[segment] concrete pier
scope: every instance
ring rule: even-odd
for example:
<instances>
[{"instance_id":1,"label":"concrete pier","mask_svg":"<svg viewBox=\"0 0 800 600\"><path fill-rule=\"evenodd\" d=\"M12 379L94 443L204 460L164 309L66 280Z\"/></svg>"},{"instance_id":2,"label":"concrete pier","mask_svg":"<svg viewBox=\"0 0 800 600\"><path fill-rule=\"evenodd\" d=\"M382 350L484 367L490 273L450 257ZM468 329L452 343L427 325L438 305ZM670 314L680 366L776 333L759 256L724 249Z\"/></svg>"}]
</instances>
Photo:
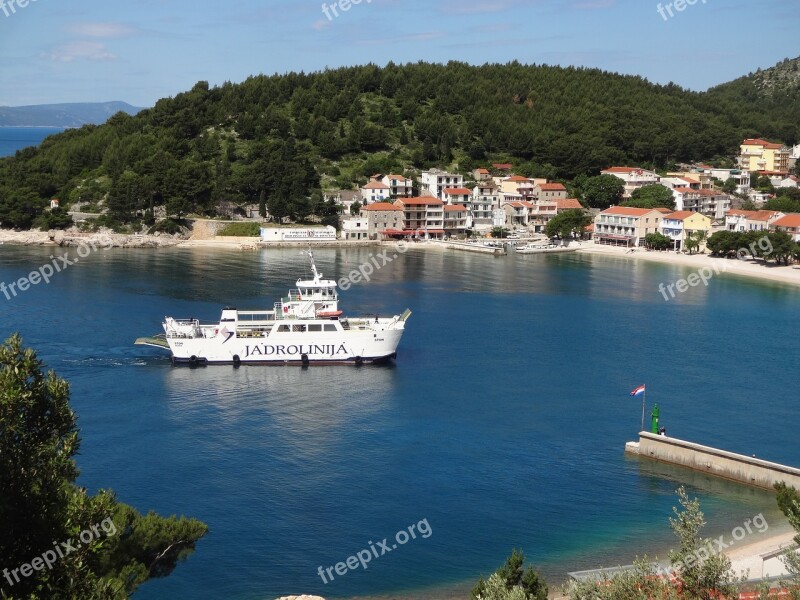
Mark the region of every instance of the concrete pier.
<instances>
[{"instance_id":1,"label":"concrete pier","mask_svg":"<svg viewBox=\"0 0 800 600\"><path fill-rule=\"evenodd\" d=\"M666 463L682 466L711 475L757 487L772 490L775 483L784 482L788 485L800 490L800 469L678 439L640 431L638 442L627 442L625 448L626 452Z\"/></svg>"}]
</instances>

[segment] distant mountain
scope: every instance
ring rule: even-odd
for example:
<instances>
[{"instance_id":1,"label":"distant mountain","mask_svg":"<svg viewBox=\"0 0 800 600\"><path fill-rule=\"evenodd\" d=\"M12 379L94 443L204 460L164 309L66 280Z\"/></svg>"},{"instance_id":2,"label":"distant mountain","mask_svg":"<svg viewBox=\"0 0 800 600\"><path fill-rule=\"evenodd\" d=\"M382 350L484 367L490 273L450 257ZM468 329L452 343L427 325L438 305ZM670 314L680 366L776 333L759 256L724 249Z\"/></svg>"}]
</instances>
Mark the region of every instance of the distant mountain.
<instances>
[{"instance_id":1,"label":"distant mountain","mask_svg":"<svg viewBox=\"0 0 800 600\"><path fill-rule=\"evenodd\" d=\"M113 115L121 111L131 115L139 113L143 108L133 106L124 102L114 101L98 103L70 103L5 107L0 106L0 126L37 127L41 126L54 127L80 127L87 124L103 124Z\"/></svg>"}]
</instances>

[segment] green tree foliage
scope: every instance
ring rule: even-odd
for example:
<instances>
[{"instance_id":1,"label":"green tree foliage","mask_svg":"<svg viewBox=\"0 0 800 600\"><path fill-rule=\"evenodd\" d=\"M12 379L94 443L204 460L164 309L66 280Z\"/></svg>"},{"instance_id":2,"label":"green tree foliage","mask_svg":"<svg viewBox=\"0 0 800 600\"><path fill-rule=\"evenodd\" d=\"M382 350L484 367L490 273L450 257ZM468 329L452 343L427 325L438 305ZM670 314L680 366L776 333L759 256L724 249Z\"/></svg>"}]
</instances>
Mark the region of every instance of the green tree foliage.
<instances>
[{"instance_id":1,"label":"green tree foliage","mask_svg":"<svg viewBox=\"0 0 800 600\"><path fill-rule=\"evenodd\" d=\"M764 204L763 209L787 213L795 212L800 214L800 189L784 188L780 188L775 197L770 199Z\"/></svg>"},{"instance_id":2,"label":"green tree foliage","mask_svg":"<svg viewBox=\"0 0 800 600\"><path fill-rule=\"evenodd\" d=\"M607 174L587 178L583 180L579 190L580 198L593 208L605 209L613 205L618 205L622 199L624 188L624 183L620 178Z\"/></svg>"},{"instance_id":3,"label":"green tree foliage","mask_svg":"<svg viewBox=\"0 0 800 600\"><path fill-rule=\"evenodd\" d=\"M674 197L670 189L660 184L655 184L644 186L633 191L631 198L623 203L623 206L639 208L657 208L662 207L674 210L675 206Z\"/></svg>"},{"instance_id":4,"label":"green tree foliage","mask_svg":"<svg viewBox=\"0 0 800 600\"><path fill-rule=\"evenodd\" d=\"M766 100L754 91L752 82L736 82L705 93L690 92L675 85L655 85L639 77L616 75L594 69L509 63L475 66L454 62L445 65L420 62L404 65L346 67L319 72L250 77L242 83L211 87L201 80L190 91L160 101L136 116L116 115L105 124L66 131L0 162L0 222L7 227L29 228L54 195L69 203L83 197L94 203L107 199L115 219L125 222L137 219L141 211L169 203L168 213L214 215L220 201L257 203L264 190L270 213L279 218L309 216L311 192L320 186L319 174L336 165L355 168L374 154L384 155L399 167L447 166L455 158L478 161L511 160L524 175L568 179L616 164L637 164L653 167L735 154L741 140L755 134L789 143L796 140L798 103L797 94ZM599 209L618 202L619 196L594 182L578 197ZM107 189L90 195L93 182L104 181Z\"/></svg>"},{"instance_id":5,"label":"green tree foliage","mask_svg":"<svg viewBox=\"0 0 800 600\"><path fill-rule=\"evenodd\" d=\"M676 600L680 598L690 598L694 600L717 600L721 598L737 598L742 581L732 573L730 560L726 555L715 553L712 541L701 536L701 531L706 523L697 499L690 499L682 486L677 491L680 508L673 507L674 516L669 519L671 527L679 542L678 549L670 552L670 560L675 579L674 583L670 578L655 572L654 565L648 562L646 557L636 562L634 567L612 577L605 576L602 580L571 583L566 589L570 600L647 600L653 598Z\"/></svg>"},{"instance_id":6,"label":"green tree foliage","mask_svg":"<svg viewBox=\"0 0 800 600\"><path fill-rule=\"evenodd\" d=\"M713 234L707 241L707 248L716 256L737 256L741 258L761 258L765 261L774 260L778 263L788 264L790 259L794 258L797 251L797 245L788 233L780 231L776 232L758 231L739 232L727 231L720 231Z\"/></svg>"},{"instance_id":7,"label":"green tree foliage","mask_svg":"<svg viewBox=\"0 0 800 600\"><path fill-rule=\"evenodd\" d=\"M548 595L548 586L535 570L530 566L526 569L524 568L525 558L523 552L513 549L511 554L500 568L487 581L481 577L471 592L471 599L476 600L488 600L492 599L505 600L546 600Z\"/></svg>"},{"instance_id":8,"label":"green tree foliage","mask_svg":"<svg viewBox=\"0 0 800 600\"><path fill-rule=\"evenodd\" d=\"M592 223L592 218L582 210L578 209L564 211L548 221L545 228L545 234L549 237L559 237L563 239L575 235L579 237L583 234L585 227Z\"/></svg>"},{"instance_id":9,"label":"green tree foliage","mask_svg":"<svg viewBox=\"0 0 800 600\"><path fill-rule=\"evenodd\" d=\"M58 207L47 211L46 211L39 215L34 222L33 225L43 231L54 229L66 229L73 225L73 218L63 209Z\"/></svg>"},{"instance_id":10,"label":"green tree foliage","mask_svg":"<svg viewBox=\"0 0 800 600\"><path fill-rule=\"evenodd\" d=\"M777 492L777 501L780 509L784 513L797 534L794 538L794 543L800 546L800 495L796 489L788 486L785 483L781 482L774 485ZM797 550L786 553L782 559L792 579L794 599L800 598L800 551Z\"/></svg>"},{"instance_id":11,"label":"green tree foliage","mask_svg":"<svg viewBox=\"0 0 800 600\"><path fill-rule=\"evenodd\" d=\"M32 350L23 348L21 338L15 334L0 347L0 521L3 525L0 535L0 553L14 585L4 576L0 581L0 596L11 598L79 598L83 600L125 599L143 582L150 578L168 575L179 561L192 554L196 542L207 533L207 526L193 519L163 518L152 513L143 517L131 507L118 503L113 493L104 490L92 497L74 483L79 473L73 458L80 446L75 414L70 408L68 383L53 372L43 373L42 364ZM35 570L27 577L15 575L13 571L54 549L54 541L68 543L94 526L98 530L90 543L75 544L75 551L53 559L52 568Z\"/></svg>"},{"instance_id":12,"label":"green tree foliage","mask_svg":"<svg viewBox=\"0 0 800 600\"><path fill-rule=\"evenodd\" d=\"M656 250L665 250L673 247L673 242L670 237L657 232L645 234L645 245L649 248Z\"/></svg>"}]
</instances>

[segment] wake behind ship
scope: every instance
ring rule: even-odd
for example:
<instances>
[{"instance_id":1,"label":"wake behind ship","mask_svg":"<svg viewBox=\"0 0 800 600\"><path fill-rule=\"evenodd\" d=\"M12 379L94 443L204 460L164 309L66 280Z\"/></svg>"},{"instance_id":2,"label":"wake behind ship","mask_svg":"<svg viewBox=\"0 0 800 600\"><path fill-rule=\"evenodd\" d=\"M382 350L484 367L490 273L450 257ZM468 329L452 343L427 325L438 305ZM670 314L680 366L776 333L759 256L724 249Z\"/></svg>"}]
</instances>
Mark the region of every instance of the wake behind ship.
<instances>
[{"instance_id":1,"label":"wake behind ship","mask_svg":"<svg viewBox=\"0 0 800 600\"><path fill-rule=\"evenodd\" d=\"M203 364L288 364L307 365L316 363L333 364L355 364L388 362L396 357L398 346L411 311L407 309L401 315L385 318L367 316L355 318L346 318L338 307L338 293L336 281L326 279L317 271L312 253L308 252L313 276L311 280L297 279L297 287L275 303L272 310L240 311L234 308L224 308L218 323L202 323L196 319L177 319L165 317L163 334L137 339L135 343L170 350L174 363Z\"/></svg>"}]
</instances>

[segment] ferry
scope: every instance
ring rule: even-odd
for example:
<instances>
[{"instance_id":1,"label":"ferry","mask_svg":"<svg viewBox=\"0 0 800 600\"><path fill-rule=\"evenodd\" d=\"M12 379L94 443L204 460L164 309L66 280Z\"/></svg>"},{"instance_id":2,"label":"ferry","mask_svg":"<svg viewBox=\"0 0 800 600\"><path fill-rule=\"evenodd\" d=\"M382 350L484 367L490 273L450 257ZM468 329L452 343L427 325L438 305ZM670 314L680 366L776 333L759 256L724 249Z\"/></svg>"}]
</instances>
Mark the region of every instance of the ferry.
<instances>
[{"instance_id":1,"label":"ferry","mask_svg":"<svg viewBox=\"0 0 800 600\"><path fill-rule=\"evenodd\" d=\"M398 346L411 312L407 308L402 314L391 317L367 316L349 318L339 309L337 283L323 278L315 266L313 253L308 251L313 279L297 279L296 287L274 304L272 310L243 311L227 307L223 309L218 323L202 323L197 319L179 319L164 317L163 334L136 339L135 344L155 347L171 351L173 364L182 363L193 365L231 364L237 367L243 364L285 365L386 363L396 358Z\"/></svg>"}]
</instances>

